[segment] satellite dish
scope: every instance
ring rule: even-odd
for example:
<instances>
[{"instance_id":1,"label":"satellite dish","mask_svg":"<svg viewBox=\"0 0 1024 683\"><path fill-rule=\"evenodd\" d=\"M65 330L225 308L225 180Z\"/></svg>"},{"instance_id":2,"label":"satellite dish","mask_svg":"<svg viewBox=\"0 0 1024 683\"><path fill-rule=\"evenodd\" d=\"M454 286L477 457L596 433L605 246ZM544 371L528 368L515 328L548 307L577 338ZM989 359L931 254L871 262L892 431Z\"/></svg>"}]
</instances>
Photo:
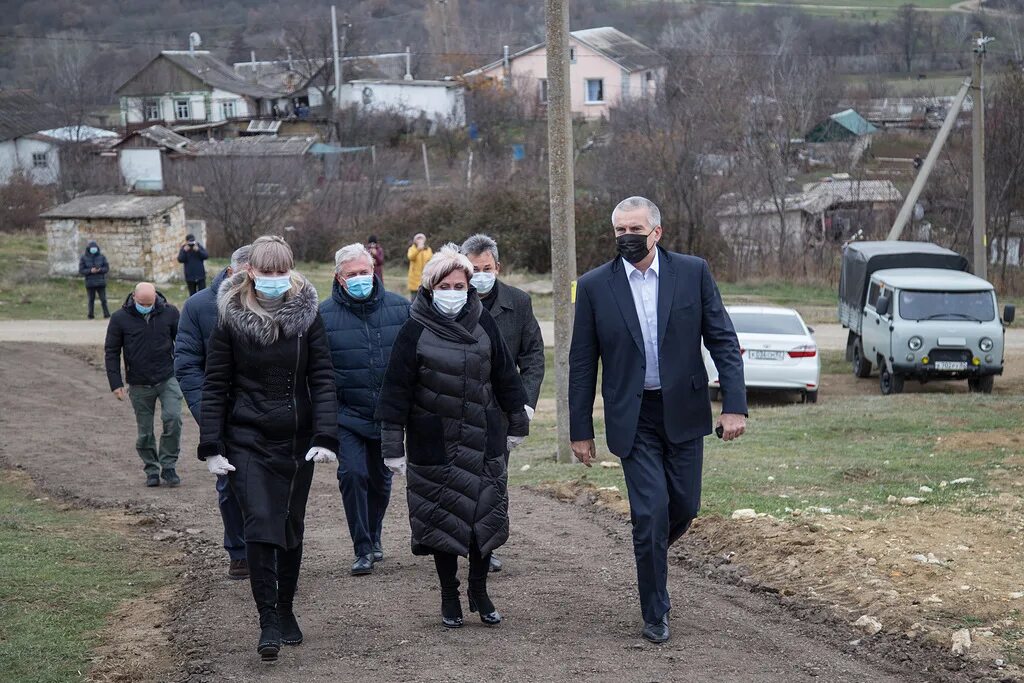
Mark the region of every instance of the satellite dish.
<instances>
[{"instance_id":1,"label":"satellite dish","mask_svg":"<svg viewBox=\"0 0 1024 683\"><path fill-rule=\"evenodd\" d=\"M201 39L200 35L196 32L189 33L189 45L190 49L195 49L201 45Z\"/></svg>"}]
</instances>

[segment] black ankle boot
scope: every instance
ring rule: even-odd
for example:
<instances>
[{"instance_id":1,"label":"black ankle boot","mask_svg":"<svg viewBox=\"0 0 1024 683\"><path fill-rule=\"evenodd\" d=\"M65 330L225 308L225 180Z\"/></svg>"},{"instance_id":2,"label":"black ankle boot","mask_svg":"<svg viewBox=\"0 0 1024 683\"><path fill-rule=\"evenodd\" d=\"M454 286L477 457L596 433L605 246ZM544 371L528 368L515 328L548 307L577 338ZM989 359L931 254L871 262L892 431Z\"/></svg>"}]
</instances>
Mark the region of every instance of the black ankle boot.
<instances>
[{"instance_id":1,"label":"black ankle boot","mask_svg":"<svg viewBox=\"0 0 1024 683\"><path fill-rule=\"evenodd\" d=\"M293 611L293 602L298 580L302 548L289 551L278 551L277 555L278 583L277 613L279 618L282 643L286 645L300 645L303 641L303 634L298 624Z\"/></svg>"},{"instance_id":2,"label":"black ankle boot","mask_svg":"<svg viewBox=\"0 0 1024 683\"><path fill-rule=\"evenodd\" d=\"M496 609L488 596L485 582L481 582L471 581L468 592L470 612L479 612L480 618L485 625L492 626L500 624L502 620L502 616Z\"/></svg>"},{"instance_id":3,"label":"black ankle boot","mask_svg":"<svg viewBox=\"0 0 1024 683\"><path fill-rule=\"evenodd\" d=\"M443 586L441 592L441 605L442 623L445 628L458 628L462 627L464 622L460 596L458 589L458 581L452 586Z\"/></svg>"},{"instance_id":4,"label":"black ankle boot","mask_svg":"<svg viewBox=\"0 0 1024 683\"><path fill-rule=\"evenodd\" d=\"M261 632L257 647L257 651L264 662L272 662L277 660L281 645L281 627L277 609L273 607L260 607L260 624Z\"/></svg>"}]
</instances>

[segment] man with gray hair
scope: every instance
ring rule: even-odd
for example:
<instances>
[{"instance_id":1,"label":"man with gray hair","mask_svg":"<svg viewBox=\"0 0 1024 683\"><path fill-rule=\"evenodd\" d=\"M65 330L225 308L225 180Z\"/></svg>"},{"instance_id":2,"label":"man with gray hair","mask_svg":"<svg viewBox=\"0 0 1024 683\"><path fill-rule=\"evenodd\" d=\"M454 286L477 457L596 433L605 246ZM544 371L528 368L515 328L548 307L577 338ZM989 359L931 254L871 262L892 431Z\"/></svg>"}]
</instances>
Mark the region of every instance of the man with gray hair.
<instances>
[{"instance_id":1,"label":"man with gray hair","mask_svg":"<svg viewBox=\"0 0 1024 683\"><path fill-rule=\"evenodd\" d=\"M669 640L667 573L667 548L685 533L699 510L704 438L712 432L712 414L701 348L702 339L719 372L723 410L716 431L726 442L743 435L747 410L742 360L738 340L706 260L668 251L658 245L663 233L660 211L654 203L644 197L630 197L617 205L611 216L619 256L578 279L574 329L570 352L569 401L571 447L576 457L589 468L596 456L593 411L600 360L608 450L620 458L629 498L644 638L657 644Z\"/></svg>"},{"instance_id":2,"label":"man with gray hair","mask_svg":"<svg viewBox=\"0 0 1024 683\"><path fill-rule=\"evenodd\" d=\"M517 367L527 395L526 411L529 418L533 418L545 372L545 348L540 328L533 311L530 295L524 291L499 280L501 266L497 242L486 234L476 234L465 240L459 250L468 257L474 268L471 284L476 290L484 307L489 311ZM490 571L496 572L501 570L503 562L492 553Z\"/></svg>"},{"instance_id":3,"label":"man with gray hair","mask_svg":"<svg viewBox=\"0 0 1024 683\"><path fill-rule=\"evenodd\" d=\"M375 563L384 559L381 539L383 520L391 495L391 475L381 455L381 425L373 416L394 343L402 326L409 317L410 304L405 298L385 290L382 279L374 274L374 258L362 244L356 243L340 248L335 255L336 273L330 297L321 303L320 310L327 335L334 367L338 409L338 481L355 555L350 573L355 576L371 574Z\"/></svg>"},{"instance_id":4,"label":"man with gray hair","mask_svg":"<svg viewBox=\"0 0 1024 683\"><path fill-rule=\"evenodd\" d=\"M205 373L206 359L209 343L217 324L217 293L223 282L248 265L251 246L246 245L234 250L229 265L216 276L211 287L202 289L188 298L183 307L175 343L174 367L176 376L191 413L198 424ZM229 556L229 577L233 579L248 579L248 568L245 545L243 517L237 500L232 492L227 475L218 475L217 479L218 503L224 525L223 545Z\"/></svg>"}]
</instances>

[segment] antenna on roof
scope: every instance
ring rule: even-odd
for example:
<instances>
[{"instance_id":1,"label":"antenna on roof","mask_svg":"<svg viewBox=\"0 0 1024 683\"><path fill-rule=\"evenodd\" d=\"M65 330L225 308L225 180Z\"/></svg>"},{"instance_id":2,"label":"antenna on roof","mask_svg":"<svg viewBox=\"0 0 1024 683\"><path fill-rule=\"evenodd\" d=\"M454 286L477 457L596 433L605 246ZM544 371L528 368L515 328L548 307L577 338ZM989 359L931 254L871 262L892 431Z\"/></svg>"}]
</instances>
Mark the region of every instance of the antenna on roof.
<instances>
[{"instance_id":1,"label":"antenna on roof","mask_svg":"<svg viewBox=\"0 0 1024 683\"><path fill-rule=\"evenodd\" d=\"M201 45L201 39L200 35L196 32L191 32L189 35L189 52L192 53Z\"/></svg>"}]
</instances>

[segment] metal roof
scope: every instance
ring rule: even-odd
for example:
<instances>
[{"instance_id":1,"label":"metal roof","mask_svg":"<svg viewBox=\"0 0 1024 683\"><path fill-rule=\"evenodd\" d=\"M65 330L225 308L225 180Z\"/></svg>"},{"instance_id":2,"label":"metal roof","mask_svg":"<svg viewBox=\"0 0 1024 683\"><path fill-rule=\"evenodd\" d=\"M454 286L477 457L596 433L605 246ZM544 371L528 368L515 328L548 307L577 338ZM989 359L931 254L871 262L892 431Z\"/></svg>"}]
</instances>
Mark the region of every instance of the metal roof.
<instances>
[{"instance_id":1,"label":"metal roof","mask_svg":"<svg viewBox=\"0 0 1024 683\"><path fill-rule=\"evenodd\" d=\"M148 218L162 213L183 202L182 198L177 196L98 195L80 197L55 207L42 214L42 218L58 219L63 218Z\"/></svg>"},{"instance_id":2,"label":"metal roof","mask_svg":"<svg viewBox=\"0 0 1024 683\"><path fill-rule=\"evenodd\" d=\"M261 99L270 99L284 96L289 91L280 91L247 81L236 74L230 66L207 51L163 51L160 56L188 72L209 86L229 92Z\"/></svg>"},{"instance_id":3,"label":"metal roof","mask_svg":"<svg viewBox=\"0 0 1024 683\"><path fill-rule=\"evenodd\" d=\"M197 155L202 156L296 156L306 154L318 139L311 136L275 137L259 135L218 140L193 142L191 146Z\"/></svg>"},{"instance_id":4,"label":"metal roof","mask_svg":"<svg viewBox=\"0 0 1024 683\"><path fill-rule=\"evenodd\" d=\"M871 276L894 288L928 291L947 291L952 292L975 291L992 291L993 285L987 281L970 273L953 270L942 270L938 273L935 269L923 268L878 270Z\"/></svg>"},{"instance_id":5,"label":"metal roof","mask_svg":"<svg viewBox=\"0 0 1024 683\"><path fill-rule=\"evenodd\" d=\"M134 132L119 143L119 145L131 138L133 136L138 136L146 139L156 144L181 153L189 153L192 143L190 139L175 132L163 126L158 125L154 125Z\"/></svg>"},{"instance_id":6,"label":"metal roof","mask_svg":"<svg viewBox=\"0 0 1024 683\"><path fill-rule=\"evenodd\" d=\"M897 203L902 201L903 197L898 188L889 180L872 180L832 179L817 184L801 193L787 195L785 202L786 211L799 211L816 214L838 204L879 203ZM772 198L761 198L753 201L740 201L723 208L717 215L724 216L773 214L778 211Z\"/></svg>"},{"instance_id":7,"label":"metal roof","mask_svg":"<svg viewBox=\"0 0 1024 683\"><path fill-rule=\"evenodd\" d=\"M852 133L859 136L878 132L878 129L865 119L853 109L848 109L834 114L828 118Z\"/></svg>"}]
</instances>

